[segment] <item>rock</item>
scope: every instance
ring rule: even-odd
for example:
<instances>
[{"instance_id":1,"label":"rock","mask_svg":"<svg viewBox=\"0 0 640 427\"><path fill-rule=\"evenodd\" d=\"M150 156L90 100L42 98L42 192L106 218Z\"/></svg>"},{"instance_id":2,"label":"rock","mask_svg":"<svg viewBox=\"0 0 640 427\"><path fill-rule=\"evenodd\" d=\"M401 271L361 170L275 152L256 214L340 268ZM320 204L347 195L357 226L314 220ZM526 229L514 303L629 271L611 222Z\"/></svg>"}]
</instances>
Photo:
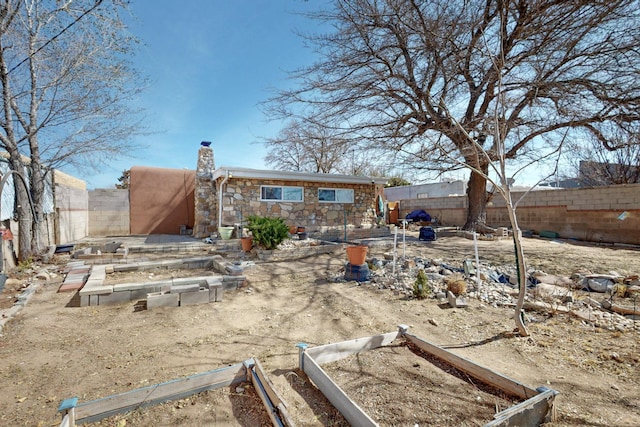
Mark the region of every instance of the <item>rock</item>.
<instances>
[{"instance_id":1,"label":"rock","mask_svg":"<svg viewBox=\"0 0 640 427\"><path fill-rule=\"evenodd\" d=\"M589 291L595 292L604 293L613 289L614 283L613 279L602 277L594 277L590 278L586 276L583 282L583 289Z\"/></svg>"},{"instance_id":2,"label":"rock","mask_svg":"<svg viewBox=\"0 0 640 427\"><path fill-rule=\"evenodd\" d=\"M416 263L414 259L406 259L404 262L403 267L406 269L412 269L416 267Z\"/></svg>"},{"instance_id":3,"label":"rock","mask_svg":"<svg viewBox=\"0 0 640 427\"><path fill-rule=\"evenodd\" d=\"M639 297L640 297L640 285L629 285L631 286L627 286L626 293L629 297L630 298L635 299Z\"/></svg>"},{"instance_id":4,"label":"rock","mask_svg":"<svg viewBox=\"0 0 640 427\"><path fill-rule=\"evenodd\" d=\"M536 296L552 298L563 299L570 295L572 299L572 293L568 288L554 285L553 284L539 283L533 290L533 294Z\"/></svg>"},{"instance_id":5,"label":"rock","mask_svg":"<svg viewBox=\"0 0 640 427\"><path fill-rule=\"evenodd\" d=\"M51 279L51 277L47 270L40 270L35 276L36 279L46 281L44 282L49 282Z\"/></svg>"},{"instance_id":6,"label":"rock","mask_svg":"<svg viewBox=\"0 0 640 427\"><path fill-rule=\"evenodd\" d=\"M21 282L21 281L17 279L13 278L7 278L5 284L6 287L14 287L22 283Z\"/></svg>"},{"instance_id":7,"label":"rock","mask_svg":"<svg viewBox=\"0 0 640 427\"><path fill-rule=\"evenodd\" d=\"M533 273L533 277L534 277L541 283L545 284L563 286L569 286L573 284L573 282L570 278L547 274L543 272L538 272Z\"/></svg>"}]
</instances>

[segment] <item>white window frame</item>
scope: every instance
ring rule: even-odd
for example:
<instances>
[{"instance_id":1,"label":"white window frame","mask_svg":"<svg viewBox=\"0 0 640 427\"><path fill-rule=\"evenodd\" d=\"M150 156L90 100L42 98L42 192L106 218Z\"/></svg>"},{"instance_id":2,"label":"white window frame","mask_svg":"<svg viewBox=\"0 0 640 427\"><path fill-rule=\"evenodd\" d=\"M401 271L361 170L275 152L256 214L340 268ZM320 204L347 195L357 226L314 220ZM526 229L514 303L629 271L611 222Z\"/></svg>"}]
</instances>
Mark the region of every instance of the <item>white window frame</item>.
<instances>
[{"instance_id":1,"label":"white window frame","mask_svg":"<svg viewBox=\"0 0 640 427\"><path fill-rule=\"evenodd\" d=\"M318 188L318 203L337 203L354 204L354 189L336 188ZM334 191L334 200L320 200L320 191ZM351 195L345 199L344 198L345 195ZM338 194L343 194L340 198Z\"/></svg>"},{"instance_id":2,"label":"white window frame","mask_svg":"<svg viewBox=\"0 0 640 427\"><path fill-rule=\"evenodd\" d=\"M300 202L304 202L304 187L292 186L265 185L261 185L260 190L260 201L267 202L294 202L292 203ZM281 191L281 195L282 195L280 199L263 199L263 188L279 188ZM291 189L300 190L301 199L288 199L284 198L286 195L286 190L292 190Z\"/></svg>"}]
</instances>

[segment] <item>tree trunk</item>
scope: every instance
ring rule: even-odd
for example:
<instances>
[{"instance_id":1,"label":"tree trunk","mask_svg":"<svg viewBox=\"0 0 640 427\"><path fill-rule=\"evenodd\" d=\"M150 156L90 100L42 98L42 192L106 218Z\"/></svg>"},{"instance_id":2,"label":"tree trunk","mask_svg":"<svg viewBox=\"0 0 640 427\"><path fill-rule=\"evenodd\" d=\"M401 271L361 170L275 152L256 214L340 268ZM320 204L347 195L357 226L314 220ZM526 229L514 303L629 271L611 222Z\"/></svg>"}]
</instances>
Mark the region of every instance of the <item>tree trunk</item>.
<instances>
[{"instance_id":1,"label":"tree trunk","mask_svg":"<svg viewBox=\"0 0 640 427\"><path fill-rule=\"evenodd\" d=\"M486 190L487 178L476 171L472 171L467 186L467 196L468 206L466 223L463 227L464 230L473 231L484 233L494 231L486 225L486 207L488 200L488 195ZM488 165L482 165L482 172L487 174L488 170Z\"/></svg>"},{"instance_id":2,"label":"tree trunk","mask_svg":"<svg viewBox=\"0 0 640 427\"><path fill-rule=\"evenodd\" d=\"M35 216L32 225L31 246L33 252L39 254L43 252L45 242L44 239L48 234L46 227L44 211L45 175L41 161L39 146L34 123L31 124L29 141L31 156L31 163L30 178L31 194ZM37 117L37 110L31 112L32 117ZM32 105L36 104L34 99Z\"/></svg>"},{"instance_id":3,"label":"tree trunk","mask_svg":"<svg viewBox=\"0 0 640 427\"><path fill-rule=\"evenodd\" d=\"M14 174L13 177L16 201L16 205L15 209L18 220L19 229L18 234L18 258L21 262L27 260L33 255L31 243L32 231L32 218L29 192L25 185L25 182L21 177ZM9 162L11 170L15 171L23 177L25 168L23 163L17 150L11 150Z\"/></svg>"},{"instance_id":4,"label":"tree trunk","mask_svg":"<svg viewBox=\"0 0 640 427\"><path fill-rule=\"evenodd\" d=\"M44 204L45 179L40 164L32 162L31 167L31 191L34 211L36 216L33 220L31 242L33 252L38 254L42 252L45 244L44 239L46 236L46 226L43 202Z\"/></svg>"}]
</instances>

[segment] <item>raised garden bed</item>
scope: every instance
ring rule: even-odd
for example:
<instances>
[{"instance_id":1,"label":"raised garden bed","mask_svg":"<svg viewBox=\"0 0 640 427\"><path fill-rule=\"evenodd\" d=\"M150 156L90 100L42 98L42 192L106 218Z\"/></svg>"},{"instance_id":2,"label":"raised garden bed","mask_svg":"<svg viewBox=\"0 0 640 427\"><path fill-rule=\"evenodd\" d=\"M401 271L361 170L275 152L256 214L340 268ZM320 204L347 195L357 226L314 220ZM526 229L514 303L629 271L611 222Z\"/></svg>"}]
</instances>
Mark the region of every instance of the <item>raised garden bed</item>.
<instances>
[{"instance_id":1,"label":"raised garden bed","mask_svg":"<svg viewBox=\"0 0 640 427\"><path fill-rule=\"evenodd\" d=\"M444 425L527 426L537 426L554 418L553 404L557 391L543 387L534 389L408 333L406 326L400 326L400 331L310 348L300 343L300 367L349 422L353 426L380 426L426 424ZM396 401L391 400L392 395L399 397Z\"/></svg>"}]
</instances>

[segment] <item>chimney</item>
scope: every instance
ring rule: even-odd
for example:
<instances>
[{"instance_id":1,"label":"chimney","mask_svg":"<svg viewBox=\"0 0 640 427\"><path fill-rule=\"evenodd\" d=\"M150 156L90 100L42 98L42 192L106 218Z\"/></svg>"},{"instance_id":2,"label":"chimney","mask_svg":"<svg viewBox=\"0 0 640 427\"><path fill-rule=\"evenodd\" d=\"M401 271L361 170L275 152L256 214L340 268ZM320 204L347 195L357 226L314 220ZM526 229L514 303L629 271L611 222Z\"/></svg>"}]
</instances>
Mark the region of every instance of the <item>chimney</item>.
<instances>
[{"instance_id":1,"label":"chimney","mask_svg":"<svg viewBox=\"0 0 640 427\"><path fill-rule=\"evenodd\" d=\"M216 228L215 207L215 184L213 181L212 176L215 169L214 155L210 141L202 141L199 148L195 181L194 227L193 228L193 236L197 238L202 238L209 237Z\"/></svg>"}]
</instances>

